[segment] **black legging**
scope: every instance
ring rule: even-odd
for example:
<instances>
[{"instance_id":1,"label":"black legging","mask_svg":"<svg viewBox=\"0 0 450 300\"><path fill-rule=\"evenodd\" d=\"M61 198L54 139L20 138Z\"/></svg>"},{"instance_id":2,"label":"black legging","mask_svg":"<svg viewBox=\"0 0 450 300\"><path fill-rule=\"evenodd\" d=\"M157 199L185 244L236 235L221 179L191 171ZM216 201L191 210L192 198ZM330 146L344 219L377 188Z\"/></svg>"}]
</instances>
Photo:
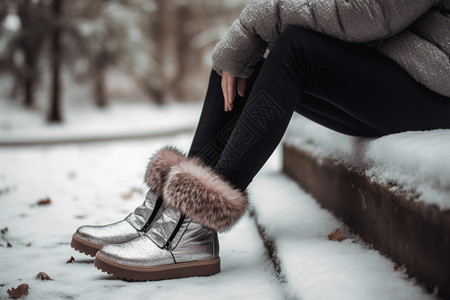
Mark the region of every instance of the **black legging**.
<instances>
[{"instance_id":1,"label":"black legging","mask_svg":"<svg viewBox=\"0 0 450 300\"><path fill-rule=\"evenodd\" d=\"M264 164L281 140L294 111L329 128L348 135L374 137L411 130L425 130L441 128L450 128L450 99L435 93L418 83L397 64L374 50L362 44L348 43L313 32L295 27L288 27L279 37L265 61L261 61L253 74L247 81L247 88L244 97L236 97L232 112L224 112L224 100L221 88L221 78L214 70L211 75L205 102L189 155L199 157L237 187L244 190Z\"/></svg>"}]
</instances>

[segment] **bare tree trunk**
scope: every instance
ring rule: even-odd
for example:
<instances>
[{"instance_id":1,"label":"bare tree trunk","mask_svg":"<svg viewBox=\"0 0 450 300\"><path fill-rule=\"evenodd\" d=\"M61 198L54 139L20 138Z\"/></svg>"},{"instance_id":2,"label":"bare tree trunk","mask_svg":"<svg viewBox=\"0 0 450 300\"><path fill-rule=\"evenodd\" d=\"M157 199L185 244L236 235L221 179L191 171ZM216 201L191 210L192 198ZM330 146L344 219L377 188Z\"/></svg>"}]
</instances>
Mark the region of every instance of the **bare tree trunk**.
<instances>
[{"instance_id":1,"label":"bare tree trunk","mask_svg":"<svg viewBox=\"0 0 450 300\"><path fill-rule=\"evenodd\" d=\"M196 19L203 19L205 13L200 13L191 5L186 4L178 6L176 12L177 16L175 19L177 23L175 30L176 42L176 54L175 58L177 69L176 76L174 76L172 84L175 98L181 101L199 99L203 94L197 92L202 84L198 82L202 79L203 68L199 68L202 64L203 48L196 46L192 43L196 35L200 34L204 29L204 25L199 25L199 22L195 22Z\"/></svg>"},{"instance_id":2,"label":"bare tree trunk","mask_svg":"<svg viewBox=\"0 0 450 300\"><path fill-rule=\"evenodd\" d=\"M106 74L108 66L111 62L111 58L109 52L103 47L98 53L96 53L93 59L93 66L92 70L93 76L93 94L96 106L101 107L106 107L108 103L108 99L106 93Z\"/></svg>"},{"instance_id":3,"label":"bare tree trunk","mask_svg":"<svg viewBox=\"0 0 450 300\"><path fill-rule=\"evenodd\" d=\"M27 40L23 44L24 64L25 62L24 73L24 82L23 80L24 88L24 104L26 107L30 107L34 105L34 83L33 72L34 68L33 63L33 52L28 45ZM19 11L18 13L20 17L23 29L28 27L30 15L30 5L29 0L24 0L19 7Z\"/></svg>"},{"instance_id":4,"label":"bare tree trunk","mask_svg":"<svg viewBox=\"0 0 450 300\"><path fill-rule=\"evenodd\" d=\"M26 74L26 79L25 77L24 84L25 96L24 103L26 107L32 107L34 104L34 81L31 75L30 74Z\"/></svg>"},{"instance_id":5,"label":"bare tree trunk","mask_svg":"<svg viewBox=\"0 0 450 300\"><path fill-rule=\"evenodd\" d=\"M96 105L100 107L105 107L108 103L105 90L105 71L103 70L97 70L96 69L94 81L95 79L95 93Z\"/></svg>"},{"instance_id":6,"label":"bare tree trunk","mask_svg":"<svg viewBox=\"0 0 450 300\"><path fill-rule=\"evenodd\" d=\"M158 104L164 104L167 95L167 91L165 63L167 48L167 23L170 18L169 14L170 10L171 1L163 0L156 0L155 2L157 6L157 12L153 20L149 23L151 36L155 43L156 48L153 57L157 65L157 70L156 74L147 80L146 79L145 85L147 92L153 100Z\"/></svg>"},{"instance_id":7,"label":"bare tree trunk","mask_svg":"<svg viewBox=\"0 0 450 300\"><path fill-rule=\"evenodd\" d=\"M38 63L38 58L43 39L42 34L36 30L35 16L36 10L33 10L32 4L29 0L25 0L19 4L17 13L21 22L21 36L19 44L19 48L22 52L24 57L24 65L22 69L23 78L24 104L27 107L32 107L35 102L35 88L37 83Z\"/></svg>"},{"instance_id":8,"label":"bare tree trunk","mask_svg":"<svg viewBox=\"0 0 450 300\"><path fill-rule=\"evenodd\" d=\"M180 100L185 98L184 79L189 71L188 68L188 63L189 55L192 50L189 46L191 36L190 35L186 26L187 23L191 17L190 13L191 13L189 6L184 5L177 8L176 13L176 17L177 27L175 30L176 40L177 44L175 49L176 51L176 59L177 71L176 75L173 79L172 84L174 88L174 94L176 99Z\"/></svg>"},{"instance_id":9,"label":"bare tree trunk","mask_svg":"<svg viewBox=\"0 0 450 300\"><path fill-rule=\"evenodd\" d=\"M61 81L60 77L61 51L61 31L59 23L60 18L62 10L62 0L53 0L53 12L55 25L53 29L51 47L52 45L52 89L50 102L50 112L48 116L48 122L61 122L62 118L61 111Z\"/></svg>"}]
</instances>

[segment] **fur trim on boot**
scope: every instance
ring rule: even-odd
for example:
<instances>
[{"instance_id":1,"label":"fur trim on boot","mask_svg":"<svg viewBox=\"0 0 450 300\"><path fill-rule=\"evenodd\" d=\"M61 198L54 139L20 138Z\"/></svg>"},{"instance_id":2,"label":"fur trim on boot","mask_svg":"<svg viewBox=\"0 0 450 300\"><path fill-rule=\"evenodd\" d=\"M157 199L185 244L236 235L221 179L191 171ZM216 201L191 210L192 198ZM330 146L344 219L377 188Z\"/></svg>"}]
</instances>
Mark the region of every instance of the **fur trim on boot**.
<instances>
[{"instance_id":1,"label":"fur trim on boot","mask_svg":"<svg viewBox=\"0 0 450 300\"><path fill-rule=\"evenodd\" d=\"M205 226L213 229L217 231L223 231L229 228L237 222L246 211L248 204L247 193L239 190L233 186L210 168L204 165L199 159L194 158L190 158L181 162L172 167L165 184L163 193L164 201L164 205L166 205L180 211L189 218Z\"/></svg>"},{"instance_id":2,"label":"fur trim on boot","mask_svg":"<svg viewBox=\"0 0 450 300\"><path fill-rule=\"evenodd\" d=\"M177 164L182 161L188 159L179 150L173 147L165 147L156 152L155 154L151 159L147 167L145 177L145 181L154 193L158 195L161 195L163 191L163 187L169 173L171 167Z\"/></svg>"}]
</instances>

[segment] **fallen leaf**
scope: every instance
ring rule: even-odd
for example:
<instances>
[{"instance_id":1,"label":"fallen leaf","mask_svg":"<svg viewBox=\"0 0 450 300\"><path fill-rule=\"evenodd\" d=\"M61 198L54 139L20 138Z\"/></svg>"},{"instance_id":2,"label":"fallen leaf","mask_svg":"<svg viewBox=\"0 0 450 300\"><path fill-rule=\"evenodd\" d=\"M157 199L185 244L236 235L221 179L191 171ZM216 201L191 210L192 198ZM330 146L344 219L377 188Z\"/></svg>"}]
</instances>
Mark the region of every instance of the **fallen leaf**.
<instances>
[{"instance_id":1,"label":"fallen leaf","mask_svg":"<svg viewBox=\"0 0 450 300\"><path fill-rule=\"evenodd\" d=\"M50 198L45 198L47 199L39 200L37 203L37 205L47 205L51 204L51 202Z\"/></svg>"},{"instance_id":2,"label":"fallen leaf","mask_svg":"<svg viewBox=\"0 0 450 300\"><path fill-rule=\"evenodd\" d=\"M47 280L54 280L48 276L50 275L48 275L44 272L40 272L36 275L36 279Z\"/></svg>"},{"instance_id":3,"label":"fallen leaf","mask_svg":"<svg viewBox=\"0 0 450 300\"><path fill-rule=\"evenodd\" d=\"M16 299L21 297L24 295L28 295L28 291L29 287L28 284L21 284L16 288L12 288L7 290L7 292L12 298Z\"/></svg>"},{"instance_id":4,"label":"fallen leaf","mask_svg":"<svg viewBox=\"0 0 450 300\"><path fill-rule=\"evenodd\" d=\"M122 198L124 199L128 199L132 198L133 194L136 193L141 194L142 196L143 192L142 189L134 187L130 189L130 191L124 194L122 194Z\"/></svg>"},{"instance_id":5,"label":"fallen leaf","mask_svg":"<svg viewBox=\"0 0 450 300\"><path fill-rule=\"evenodd\" d=\"M75 259L72 255L71 258L65 263L72 263L76 260Z\"/></svg>"},{"instance_id":6,"label":"fallen leaf","mask_svg":"<svg viewBox=\"0 0 450 300\"><path fill-rule=\"evenodd\" d=\"M339 228L337 228L334 232L329 234L328 237L329 240L336 241L342 241L344 238L344 232Z\"/></svg>"},{"instance_id":7,"label":"fallen leaf","mask_svg":"<svg viewBox=\"0 0 450 300\"><path fill-rule=\"evenodd\" d=\"M28 243L24 246L29 247L33 244L29 243Z\"/></svg>"},{"instance_id":8,"label":"fallen leaf","mask_svg":"<svg viewBox=\"0 0 450 300\"><path fill-rule=\"evenodd\" d=\"M0 230L0 231L2 235L6 234L7 230L8 232L8 227L6 227Z\"/></svg>"},{"instance_id":9,"label":"fallen leaf","mask_svg":"<svg viewBox=\"0 0 450 300\"><path fill-rule=\"evenodd\" d=\"M4 287L6 285L4 284L0 284L0 287Z\"/></svg>"},{"instance_id":10,"label":"fallen leaf","mask_svg":"<svg viewBox=\"0 0 450 300\"><path fill-rule=\"evenodd\" d=\"M7 242L7 248L9 248L13 247L11 243Z\"/></svg>"},{"instance_id":11,"label":"fallen leaf","mask_svg":"<svg viewBox=\"0 0 450 300\"><path fill-rule=\"evenodd\" d=\"M129 199L133 196L133 192L132 190L127 193L125 194L122 194L122 198L125 199Z\"/></svg>"}]
</instances>

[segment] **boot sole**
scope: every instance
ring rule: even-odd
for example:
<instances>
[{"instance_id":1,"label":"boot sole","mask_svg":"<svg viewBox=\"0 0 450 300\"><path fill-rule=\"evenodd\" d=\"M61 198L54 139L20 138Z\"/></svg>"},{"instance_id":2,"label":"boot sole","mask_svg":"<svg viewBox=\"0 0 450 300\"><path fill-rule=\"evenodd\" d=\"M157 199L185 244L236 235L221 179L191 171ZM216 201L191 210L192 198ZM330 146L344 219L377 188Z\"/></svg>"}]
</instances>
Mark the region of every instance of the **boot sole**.
<instances>
[{"instance_id":1,"label":"boot sole","mask_svg":"<svg viewBox=\"0 0 450 300\"><path fill-rule=\"evenodd\" d=\"M94 263L94 266L105 273L113 275L119 278L134 281L151 281L168 279L183 278L195 276L209 276L220 272L220 256L215 259L198 261L186 262L176 264L148 267L131 266L119 263L106 258L97 253Z\"/></svg>"},{"instance_id":2,"label":"boot sole","mask_svg":"<svg viewBox=\"0 0 450 300\"><path fill-rule=\"evenodd\" d=\"M100 250L102 246L91 242L84 239L74 234L72 238L71 245L71 247L80 252L95 258L96 253Z\"/></svg>"}]
</instances>

